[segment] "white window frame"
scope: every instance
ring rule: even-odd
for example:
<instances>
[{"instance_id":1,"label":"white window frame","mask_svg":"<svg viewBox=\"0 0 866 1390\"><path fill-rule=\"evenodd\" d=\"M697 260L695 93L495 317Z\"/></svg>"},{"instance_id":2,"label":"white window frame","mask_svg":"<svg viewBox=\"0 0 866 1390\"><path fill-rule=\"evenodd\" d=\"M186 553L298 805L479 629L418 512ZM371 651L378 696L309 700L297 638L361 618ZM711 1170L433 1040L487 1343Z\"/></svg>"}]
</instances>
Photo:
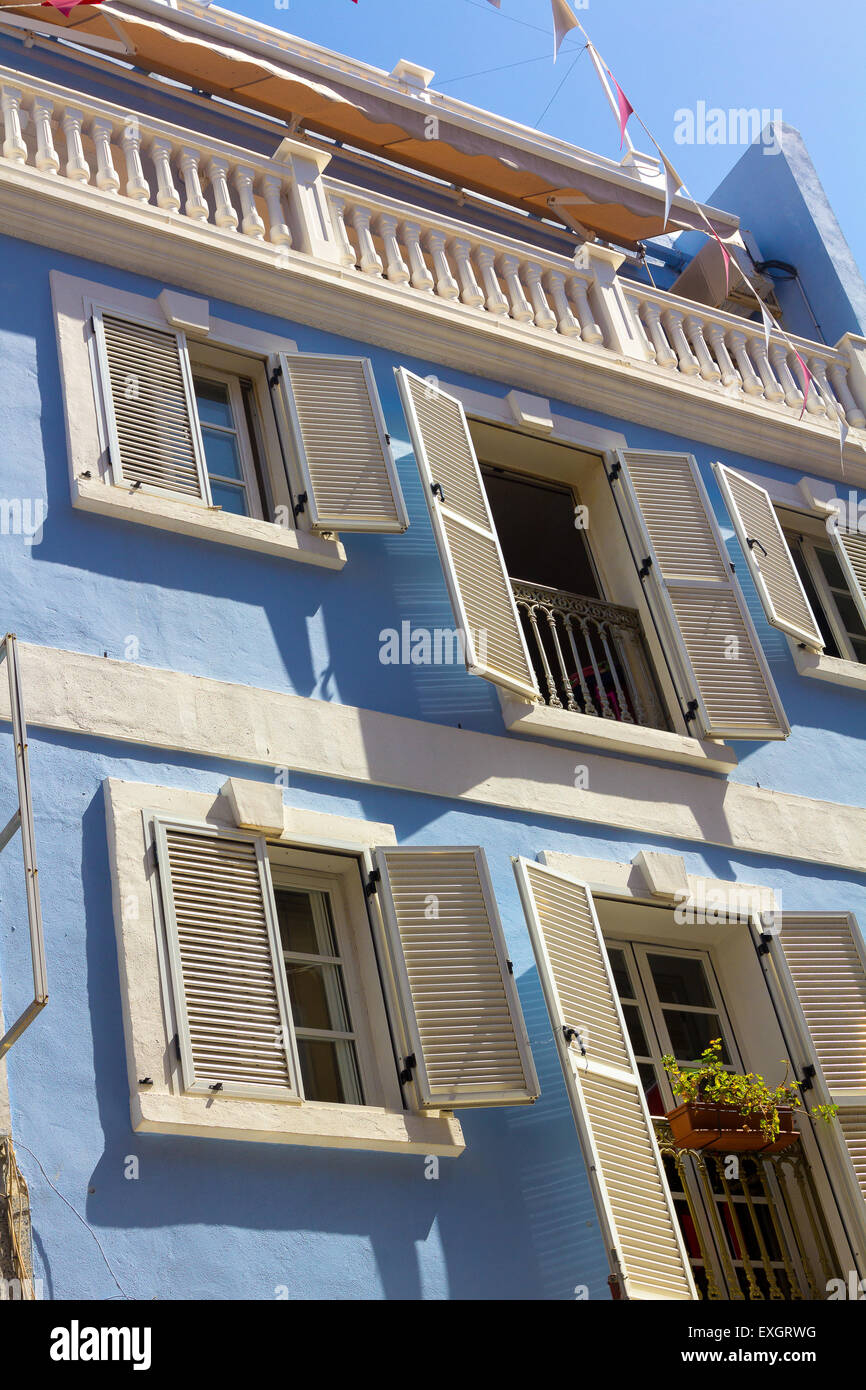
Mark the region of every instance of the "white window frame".
<instances>
[{"instance_id":1,"label":"white window frame","mask_svg":"<svg viewBox=\"0 0 866 1390\"><path fill-rule=\"evenodd\" d=\"M361 874L374 847L397 842L393 826L314 812L286 810L282 835L268 834L268 861L278 878L287 865L328 879L348 912L345 938L352 963L355 1031L367 1035L362 1047L366 1103L361 1105L291 1099L279 1103L254 1097L218 1096L185 1092L173 1038L177 1032L163 926L160 881L151 849L154 819L222 828L237 836L239 830L224 796L108 779L105 784L110 856L133 1129L137 1131L191 1134L227 1139L448 1156L458 1155L465 1148L460 1122L451 1115L403 1108Z\"/></svg>"},{"instance_id":2,"label":"white window frame","mask_svg":"<svg viewBox=\"0 0 866 1390\"><path fill-rule=\"evenodd\" d=\"M192 350L190 364L194 402L196 379L214 382L227 387L234 431L221 431L225 433L233 433L236 438L242 475L241 480L248 508L247 515L263 519L263 498L254 462L242 391L240 374L196 363ZM198 423L203 445L203 467L210 488L211 476L207 462L207 453L204 438L204 428L218 428L204 425L199 417ZM268 459L262 459L262 467L266 470L268 466Z\"/></svg>"},{"instance_id":3,"label":"white window frame","mask_svg":"<svg viewBox=\"0 0 866 1390\"><path fill-rule=\"evenodd\" d=\"M835 597L816 552L816 545L822 542L805 528L798 535L807 569L814 585L826 619L840 653L840 659L866 667L866 662L859 662L838 609ZM823 546L836 556L831 543L825 534ZM852 602L856 602L846 578L846 589Z\"/></svg>"},{"instance_id":4,"label":"white window frame","mask_svg":"<svg viewBox=\"0 0 866 1390\"><path fill-rule=\"evenodd\" d=\"M319 536L295 527L290 494L267 382L267 362L274 353L296 353L296 342L212 316L208 301L167 291L148 296L120 290L53 270L50 275L65 416L71 499L75 508L286 559L339 570L346 562L345 548L337 538ZM156 489L132 489L114 477L108 458L109 435L95 369L96 346L90 324L94 308L164 332L184 330L192 362L218 363L219 356L232 363L228 369L253 380L258 420L262 428L262 470L274 496L275 520L232 514L211 506L206 471L204 477L205 500ZM199 462L204 470L203 445L198 438Z\"/></svg>"}]
</instances>

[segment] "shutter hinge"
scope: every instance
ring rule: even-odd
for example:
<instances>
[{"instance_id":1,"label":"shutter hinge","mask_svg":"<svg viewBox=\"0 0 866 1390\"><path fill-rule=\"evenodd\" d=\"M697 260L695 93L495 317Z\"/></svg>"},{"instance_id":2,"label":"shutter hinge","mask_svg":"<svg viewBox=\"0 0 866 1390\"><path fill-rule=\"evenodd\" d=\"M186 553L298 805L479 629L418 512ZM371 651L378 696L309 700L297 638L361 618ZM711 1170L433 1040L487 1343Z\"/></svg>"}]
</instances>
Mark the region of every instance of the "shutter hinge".
<instances>
[{"instance_id":1,"label":"shutter hinge","mask_svg":"<svg viewBox=\"0 0 866 1390\"><path fill-rule=\"evenodd\" d=\"M762 932L760 938L760 943L756 946L758 957L762 957L770 953L772 939L772 935L767 932Z\"/></svg>"},{"instance_id":2,"label":"shutter hinge","mask_svg":"<svg viewBox=\"0 0 866 1390\"><path fill-rule=\"evenodd\" d=\"M366 896L370 897L377 893L378 889L377 886L381 879L381 870L378 868L374 868L369 875L365 885L365 892Z\"/></svg>"},{"instance_id":3,"label":"shutter hinge","mask_svg":"<svg viewBox=\"0 0 866 1390\"><path fill-rule=\"evenodd\" d=\"M399 1080L402 1085L411 1083L412 1079L412 1071L417 1067L416 1057L414 1053L407 1056L404 1060L403 1067L399 1074Z\"/></svg>"},{"instance_id":4,"label":"shutter hinge","mask_svg":"<svg viewBox=\"0 0 866 1390\"><path fill-rule=\"evenodd\" d=\"M622 466L620 461L618 460L613 463L610 471L607 475L609 481L612 483L616 482L620 475Z\"/></svg>"},{"instance_id":5,"label":"shutter hinge","mask_svg":"<svg viewBox=\"0 0 866 1390\"><path fill-rule=\"evenodd\" d=\"M152 1078L148 1076L139 1079L138 1082L139 1086L151 1086L154 1084Z\"/></svg>"},{"instance_id":6,"label":"shutter hinge","mask_svg":"<svg viewBox=\"0 0 866 1390\"><path fill-rule=\"evenodd\" d=\"M444 506L445 500L444 492L442 486L439 482L433 482L431 485L431 491L434 496L436 496Z\"/></svg>"},{"instance_id":7,"label":"shutter hinge","mask_svg":"<svg viewBox=\"0 0 866 1390\"><path fill-rule=\"evenodd\" d=\"M510 959L506 959L506 965L508 969L509 974L513 976L514 974L514 968L513 963Z\"/></svg>"},{"instance_id":8,"label":"shutter hinge","mask_svg":"<svg viewBox=\"0 0 866 1390\"><path fill-rule=\"evenodd\" d=\"M391 442L391 437L389 433L385 431L384 439L390 448Z\"/></svg>"},{"instance_id":9,"label":"shutter hinge","mask_svg":"<svg viewBox=\"0 0 866 1390\"><path fill-rule=\"evenodd\" d=\"M293 507L293 515L295 519L304 512L308 499L308 494L306 491L299 494L297 502Z\"/></svg>"},{"instance_id":10,"label":"shutter hinge","mask_svg":"<svg viewBox=\"0 0 866 1390\"><path fill-rule=\"evenodd\" d=\"M695 720L697 716L698 706L697 700L691 700L688 705L687 709L684 716L686 724Z\"/></svg>"},{"instance_id":11,"label":"shutter hinge","mask_svg":"<svg viewBox=\"0 0 866 1390\"><path fill-rule=\"evenodd\" d=\"M816 1073L816 1067L810 1064L803 1067L803 1077L798 1084L801 1092L807 1092L813 1088L813 1079Z\"/></svg>"},{"instance_id":12,"label":"shutter hinge","mask_svg":"<svg viewBox=\"0 0 866 1390\"><path fill-rule=\"evenodd\" d=\"M176 1057L179 1062L181 1059L181 1052L179 1034L176 1033L173 1039L173 1043Z\"/></svg>"},{"instance_id":13,"label":"shutter hinge","mask_svg":"<svg viewBox=\"0 0 866 1390\"><path fill-rule=\"evenodd\" d=\"M639 570L639 577L642 581L646 579L652 566L652 561L650 557L645 557Z\"/></svg>"},{"instance_id":14,"label":"shutter hinge","mask_svg":"<svg viewBox=\"0 0 866 1390\"><path fill-rule=\"evenodd\" d=\"M283 372L282 365L278 363L268 378L268 384L270 389L274 388L281 377Z\"/></svg>"},{"instance_id":15,"label":"shutter hinge","mask_svg":"<svg viewBox=\"0 0 866 1390\"><path fill-rule=\"evenodd\" d=\"M223 1090L223 1082L218 1082L210 1085L208 1089L212 1092L218 1092Z\"/></svg>"},{"instance_id":16,"label":"shutter hinge","mask_svg":"<svg viewBox=\"0 0 866 1390\"><path fill-rule=\"evenodd\" d=\"M93 334L97 333L96 332L96 322L95 315L91 315L89 320L90 324L90 329Z\"/></svg>"}]
</instances>

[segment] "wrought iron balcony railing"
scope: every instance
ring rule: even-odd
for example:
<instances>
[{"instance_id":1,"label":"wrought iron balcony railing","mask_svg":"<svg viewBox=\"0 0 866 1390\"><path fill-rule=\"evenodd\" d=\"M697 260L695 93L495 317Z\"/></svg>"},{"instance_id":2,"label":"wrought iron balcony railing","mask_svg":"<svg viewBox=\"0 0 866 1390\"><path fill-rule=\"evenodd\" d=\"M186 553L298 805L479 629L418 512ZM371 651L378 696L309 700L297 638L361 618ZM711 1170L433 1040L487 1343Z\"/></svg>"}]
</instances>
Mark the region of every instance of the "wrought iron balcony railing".
<instances>
[{"instance_id":1,"label":"wrought iron balcony railing","mask_svg":"<svg viewBox=\"0 0 866 1390\"><path fill-rule=\"evenodd\" d=\"M512 589L543 698L548 706L646 727L668 728L658 693L638 613L632 609L561 590L551 589L512 579Z\"/></svg>"}]
</instances>

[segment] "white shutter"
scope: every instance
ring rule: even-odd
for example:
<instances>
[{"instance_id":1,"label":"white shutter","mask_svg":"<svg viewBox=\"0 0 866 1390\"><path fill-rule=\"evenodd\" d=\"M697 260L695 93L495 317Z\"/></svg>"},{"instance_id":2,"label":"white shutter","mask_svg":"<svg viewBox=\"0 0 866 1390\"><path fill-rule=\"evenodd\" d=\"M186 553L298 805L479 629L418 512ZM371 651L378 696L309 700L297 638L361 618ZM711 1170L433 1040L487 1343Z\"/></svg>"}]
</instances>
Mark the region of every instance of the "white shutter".
<instances>
[{"instance_id":1,"label":"white shutter","mask_svg":"<svg viewBox=\"0 0 866 1390\"><path fill-rule=\"evenodd\" d=\"M211 504L185 335L171 328L155 328L94 307L93 314L97 359L112 475L115 483L142 486Z\"/></svg>"},{"instance_id":2,"label":"white shutter","mask_svg":"<svg viewBox=\"0 0 866 1390\"><path fill-rule=\"evenodd\" d=\"M589 888L541 865L518 858L514 867L570 1100L612 1266L628 1299L690 1300L698 1297L684 1246Z\"/></svg>"},{"instance_id":3,"label":"white shutter","mask_svg":"<svg viewBox=\"0 0 866 1390\"><path fill-rule=\"evenodd\" d=\"M398 1009L403 1063L412 1074L420 1108L442 1109L519 1104L535 1101L539 1088L483 851L477 848L386 848L375 851L381 882L380 898L394 998Z\"/></svg>"},{"instance_id":4,"label":"white shutter","mask_svg":"<svg viewBox=\"0 0 866 1390\"><path fill-rule=\"evenodd\" d=\"M804 1104L834 1101L839 1107L838 1124L864 1199L866 1195L866 950L855 918L849 913L804 914L782 914L780 936L769 938L772 958L799 1027L801 1042L818 1064L817 1095L808 1092ZM819 1136L824 1132L820 1120L816 1126Z\"/></svg>"},{"instance_id":5,"label":"white shutter","mask_svg":"<svg viewBox=\"0 0 866 1390\"><path fill-rule=\"evenodd\" d=\"M461 401L400 367L396 374L425 495L468 670L533 701L538 698L534 674Z\"/></svg>"},{"instance_id":6,"label":"white shutter","mask_svg":"<svg viewBox=\"0 0 866 1390\"><path fill-rule=\"evenodd\" d=\"M721 463L715 463L714 472L769 622L813 650L820 652L824 647L823 639L768 492L757 483Z\"/></svg>"},{"instance_id":7,"label":"white shutter","mask_svg":"<svg viewBox=\"0 0 866 1390\"><path fill-rule=\"evenodd\" d=\"M371 365L366 358L280 353L276 359L277 415L292 472L298 515L306 514L313 531L403 532L409 523Z\"/></svg>"},{"instance_id":8,"label":"white shutter","mask_svg":"<svg viewBox=\"0 0 866 1390\"><path fill-rule=\"evenodd\" d=\"M645 584L645 592L666 647L681 701L696 717L699 736L739 739L787 738L790 730L743 595L721 537L696 463L692 455L619 450L611 476L631 546Z\"/></svg>"},{"instance_id":9,"label":"white shutter","mask_svg":"<svg viewBox=\"0 0 866 1390\"><path fill-rule=\"evenodd\" d=\"M866 535L844 529L838 525L838 517L836 524L827 525L828 535L845 577L862 621L866 626Z\"/></svg>"},{"instance_id":10,"label":"white shutter","mask_svg":"<svg viewBox=\"0 0 866 1390\"><path fill-rule=\"evenodd\" d=\"M299 1100L299 1071L264 838L207 826L155 821L155 839L184 1086L189 1091L284 1100Z\"/></svg>"}]
</instances>

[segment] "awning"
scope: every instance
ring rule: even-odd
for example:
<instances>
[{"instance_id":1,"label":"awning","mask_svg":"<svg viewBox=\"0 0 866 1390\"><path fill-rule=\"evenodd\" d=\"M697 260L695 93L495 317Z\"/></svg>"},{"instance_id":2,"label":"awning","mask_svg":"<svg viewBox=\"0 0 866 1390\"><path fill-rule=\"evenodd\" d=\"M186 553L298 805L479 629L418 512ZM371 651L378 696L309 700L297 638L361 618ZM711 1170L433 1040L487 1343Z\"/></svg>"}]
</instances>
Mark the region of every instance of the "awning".
<instances>
[{"instance_id":1,"label":"awning","mask_svg":"<svg viewBox=\"0 0 866 1390\"><path fill-rule=\"evenodd\" d=\"M114 0L100 9L81 3L65 17L51 6L39 9L39 18L73 35L117 38L119 26L133 48L136 65L238 101L276 117L367 150L448 181L550 218L550 197L565 201L576 220L602 238L629 245L663 232L664 194L619 170L573 169L566 163L508 144L504 138L448 120L447 112L434 105L406 106L388 96L364 92L339 81L321 83L288 62L272 61L185 28L178 22L156 20ZM670 229L703 227L695 209L675 206ZM430 115L438 117L438 139L427 139ZM727 218L716 226L721 235L730 235L731 221Z\"/></svg>"}]
</instances>

